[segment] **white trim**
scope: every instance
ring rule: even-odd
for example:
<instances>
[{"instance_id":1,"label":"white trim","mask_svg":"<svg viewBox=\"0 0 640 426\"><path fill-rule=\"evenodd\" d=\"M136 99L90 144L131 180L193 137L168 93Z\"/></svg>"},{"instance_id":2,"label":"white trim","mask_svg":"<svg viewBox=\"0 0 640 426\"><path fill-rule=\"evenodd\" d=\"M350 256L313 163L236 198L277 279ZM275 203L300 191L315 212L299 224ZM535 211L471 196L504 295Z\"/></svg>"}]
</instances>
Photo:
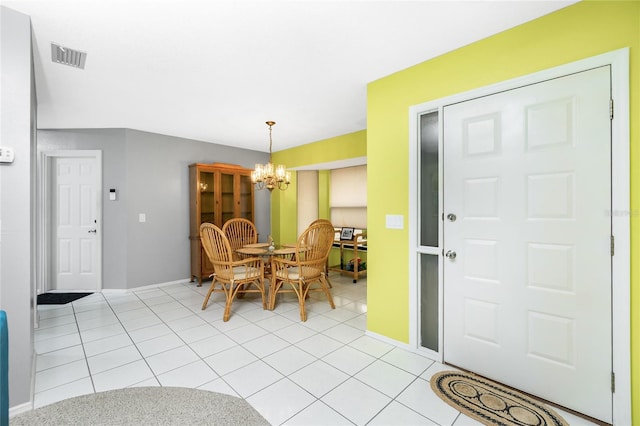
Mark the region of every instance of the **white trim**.
<instances>
[{"instance_id":1,"label":"white trim","mask_svg":"<svg viewBox=\"0 0 640 426\"><path fill-rule=\"evenodd\" d=\"M351 167L363 165L367 165L367 156L357 157L352 158L321 163L317 163L289 168L289 170L295 171L306 170L328 170Z\"/></svg>"},{"instance_id":2,"label":"white trim","mask_svg":"<svg viewBox=\"0 0 640 426\"><path fill-rule=\"evenodd\" d=\"M102 289L100 293L107 294L123 294L143 290L147 290L159 288L173 285L178 284L190 284L190 278L186 278L184 279L167 282L147 285L138 287L123 289Z\"/></svg>"},{"instance_id":3,"label":"white trim","mask_svg":"<svg viewBox=\"0 0 640 426\"><path fill-rule=\"evenodd\" d=\"M43 151L40 156L38 166L38 180L39 184L38 193L37 224L40 231L37 236L36 287L37 294L46 292L50 288L48 267L50 263L49 236L51 224L50 219L50 201L49 186L50 160L54 158L67 157L88 157L97 159L100 169L97 186L98 218L99 223L97 229L98 246L100 251L99 278L99 289L103 288L103 249L102 245L103 223L102 213L103 209L102 190L102 150L57 150L55 151Z\"/></svg>"},{"instance_id":4,"label":"white trim","mask_svg":"<svg viewBox=\"0 0 640 426\"><path fill-rule=\"evenodd\" d=\"M365 335L380 341L394 346L414 353L420 353L416 348L416 347L406 343L392 339L386 336L367 330L366 329Z\"/></svg>"},{"instance_id":5,"label":"white trim","mask_svg":"<svg viewBox=\"0 0 640 426\"><path fill-rule=\"evenodd\" d=\"M612 216L612 231L615 238L615 254L612 259L612 324L613 370L616 374L616 387L613 399L613 424L624 425L632 423L631 382L631 336L630 321L631 317L630 302L630 214L630 160L629 151L630 147L629 96L629 50L625 48L611 53L612 95L614 102L614 117L612 124L612 212L627 212L627 214Z\"/></svg>"},{"instance_id":6,"label":"white trim","mask_svg":"<svg viewBox=\"0 0 640 426\"><path fill-rule=\"evenodd\" d=\"M418 184L418 118L420 114L437 110L441 121L444 106L468 100L602 66L611 65L612 96L614 100L614 118L612 122L612 231L616 241L615 254L612 259L612 339L613 369L616 374L616 390L613 394L613 424L622 425L631 424L631 386L630 273L630 216L640 214L640 212L630 212L629 127L629 48L622 48L617 50L513 79L409 107L410 134L409 139L409 281L410 346L419 347L419 294L417 257L419 253L417 236L418 222L417 210L419 189ZM439 348L442 349L443 326L442 313L442 264L440 268ZM440 133L439 148L440 173L442 173L442 133ZM442 207L443 182L440 178L440 213L444 213ZM440 235L440 249L442 246L442 235Z\"/></svg>"},{"instance_id":7,"label":"white trim","mask_svg":"<svg viewBox=\"0 0 640 426\"><path fill-rule=\"evenodd\" d=\"M9 417L10 419L15 416L21 414L31 411L33 408L33 403L31 401L12 407L9 408Z\"/></svg>"}]
</instances>

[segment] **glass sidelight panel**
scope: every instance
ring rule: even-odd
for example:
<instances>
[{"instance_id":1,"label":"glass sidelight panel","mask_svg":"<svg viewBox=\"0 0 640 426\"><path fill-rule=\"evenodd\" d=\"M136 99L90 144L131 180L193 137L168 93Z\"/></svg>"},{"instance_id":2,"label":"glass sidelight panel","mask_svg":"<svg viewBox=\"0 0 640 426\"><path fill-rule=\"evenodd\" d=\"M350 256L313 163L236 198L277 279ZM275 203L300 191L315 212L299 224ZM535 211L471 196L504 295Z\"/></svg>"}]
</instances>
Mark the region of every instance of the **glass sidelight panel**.
<instances>
[{"instance_id":1,"label":"glass sidelight panel","mask_svg":"<svg viewBox=\"0 0 640 426\"><path fill-rule=\"evenodd\" d=\"M420 346L435 352L439 352L439 244L440 219L439 204L439 147L438 110L420 115L419 146L419 217L419 270L420 302Z\"/></svg>"},{"instance_id":2,"label":"glass sidelight panel","mask_svg":"<svg viewBox=\"0 0 640 426\"><path fill-rule=\"evenodd\" d=\"M438 191L439 185L438 152L438 111L424 114L420 118L420 165L419 169L420 173L420 246L438 247L439 219Z\"/></svg>"},{"instance_id":3,"label":"glass sidelight panel","mask_svg":"<svg viewBox=\"0 0 640 426\"><path fill-rule=\"evenodd\" d=\"M420 345L425 348L432 350L436 352L439 350L438 339L439 335L438 331L439 309L438 297L439 293L438 278L438 255L428 254L420 254Z\"/></svg>"}]
</instances>

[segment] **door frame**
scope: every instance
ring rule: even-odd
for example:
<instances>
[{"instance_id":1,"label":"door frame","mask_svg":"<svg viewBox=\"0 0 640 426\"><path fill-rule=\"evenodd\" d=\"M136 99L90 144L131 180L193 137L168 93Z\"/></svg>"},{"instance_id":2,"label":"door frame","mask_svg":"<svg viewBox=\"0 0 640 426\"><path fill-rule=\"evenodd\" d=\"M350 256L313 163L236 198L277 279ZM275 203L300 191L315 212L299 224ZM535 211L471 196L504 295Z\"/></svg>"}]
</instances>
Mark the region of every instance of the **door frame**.
<instances>
[{"instance_id":1,"label":"door frame","mask_svg":"<svg viewBox=\"0 0 640 426\"><path fill-rule=\"evenodd\" d=\"M607 65L611 67L611 92L614 103L614 118L611 122L611 156L612 168L611 183L612 209L611 214L612 234L615 238L615 253L612 257L612 355L612 367L615 374L615 390L613 394L613 424L631 424L631 398L630 269L630 218L633 213L630 209L630 183L629 148L630 142L629 123L629 48L622 48L617 50L494 84L409 107L409 213L408 217L409 239L409 345L417 351L439 362L443 360L442 348L444 339L443 304L443 226L439 226L439 246L435 248L420 248L418 236L419 224L419 178L418 174L419 146L419 118L421 114L437 111L439 116L439 213L443 215L443 112L444 106L473 99ZM420 347L420 307L419 258L421 254L439 255L439 298L438 351L431 351Z\"/></svg>"},{"instance_id":2,"label":"door frame","mask_svg":"<svg viewBox=\"0 0 640 426\"><path fill-rule=\"evenodd\" d=\"M50 275L52 258L52 253L50 249L52 225L51 220L51 192L50 188L51 180L51 165L53 160L59 158L95 158L99 168L98 172L97 193L97 215L99 223L97 227L97 242L99 265L99 289L103 289L102 265L103 261L102 250L102 203L102 150L57 150L55 151L43 151L40 155L38 165L38 197L37 220L39 230L37 238L37 251L36 286L37 294L43 293L51 289L51 279Z\"/></svg>"}]
</instances>

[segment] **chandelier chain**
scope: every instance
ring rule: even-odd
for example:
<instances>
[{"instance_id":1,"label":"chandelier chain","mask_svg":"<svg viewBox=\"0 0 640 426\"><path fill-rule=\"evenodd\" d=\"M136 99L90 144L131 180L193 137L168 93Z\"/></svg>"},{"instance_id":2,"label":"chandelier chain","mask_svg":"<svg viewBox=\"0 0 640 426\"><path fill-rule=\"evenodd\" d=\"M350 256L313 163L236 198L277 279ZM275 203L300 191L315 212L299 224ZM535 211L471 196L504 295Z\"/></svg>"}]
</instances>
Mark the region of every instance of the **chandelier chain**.
<instances>
[{"instance_id":1,"label":"chandelier chain","mask_svg":"<svg viewBox=\"0 0 640 426\"><path fill-rule=\"evenodd\" d=\"M272 126L276 123L271 122L267 122L267 123L269 126L269 138L270 142L269 149L269 162L272 163Z\"/></svg>"}]
</instances>

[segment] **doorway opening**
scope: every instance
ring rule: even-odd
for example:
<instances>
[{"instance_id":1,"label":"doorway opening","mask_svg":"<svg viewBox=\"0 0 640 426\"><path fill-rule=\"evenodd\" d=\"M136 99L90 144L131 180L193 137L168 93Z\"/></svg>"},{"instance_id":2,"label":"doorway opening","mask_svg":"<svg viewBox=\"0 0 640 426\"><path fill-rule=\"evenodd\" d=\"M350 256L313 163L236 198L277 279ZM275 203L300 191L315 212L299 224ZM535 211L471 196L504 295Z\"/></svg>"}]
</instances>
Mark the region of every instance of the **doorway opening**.
<instances>
[{"instance_id":1,"label":"doorway opening","mask_svg":"<svg viewBox=\"0 0 640 426\"><path fill-rule=\"evenodd\" d=\"M102 284L102 152L98 150L63 150L42 152L39 167L39 197L38 222L40 228L38 246L39 251L37 289L38 294L50 291L101 291Z\"/></svg>"}]
</instances>

